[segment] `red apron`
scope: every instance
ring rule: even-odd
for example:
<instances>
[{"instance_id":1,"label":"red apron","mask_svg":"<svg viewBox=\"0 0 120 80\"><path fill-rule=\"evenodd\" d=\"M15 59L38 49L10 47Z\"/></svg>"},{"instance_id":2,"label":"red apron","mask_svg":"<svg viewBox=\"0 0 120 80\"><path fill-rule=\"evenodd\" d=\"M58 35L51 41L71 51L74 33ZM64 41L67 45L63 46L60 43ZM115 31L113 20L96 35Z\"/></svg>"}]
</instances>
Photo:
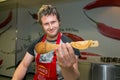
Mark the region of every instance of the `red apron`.
<instances>
[{"instance_id":1,"label":"red apron","mask_svg":"<svg viewBox=\"0 0 120 80\"><path fill-rule=\"evenodd\" d=\"M36 60L36 72L34 76L34 80L57 80L56 66L56 59L57 61L56 56L55 52L54 51L54 56L51 63L44 63L40 62L39 58L40 60L40 54L37 54L36 58L35 62ZM56 43L57 44L61 43L60 42L61 35L59 32L58 37ZM45 35L42 40L44 42L46 39L46 35Z\"/></svg>"}]
</instances>

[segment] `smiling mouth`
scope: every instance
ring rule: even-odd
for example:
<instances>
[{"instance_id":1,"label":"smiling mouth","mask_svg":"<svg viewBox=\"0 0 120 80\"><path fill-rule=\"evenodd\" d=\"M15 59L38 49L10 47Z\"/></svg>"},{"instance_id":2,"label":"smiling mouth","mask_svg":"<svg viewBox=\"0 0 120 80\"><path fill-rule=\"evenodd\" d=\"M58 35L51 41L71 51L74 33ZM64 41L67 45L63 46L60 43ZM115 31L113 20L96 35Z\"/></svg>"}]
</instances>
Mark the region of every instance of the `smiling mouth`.
<instances>
[{"instance_id":1,"label":"smiling mouth","mask_svg":"<svg viewBox=\"0 0 120 80\"><path fill-rule=\"evenodd\" d=\"M55 29L50 29L49 32L51 33L53 33L57 30Z\"/></svg>"}]
</instances>

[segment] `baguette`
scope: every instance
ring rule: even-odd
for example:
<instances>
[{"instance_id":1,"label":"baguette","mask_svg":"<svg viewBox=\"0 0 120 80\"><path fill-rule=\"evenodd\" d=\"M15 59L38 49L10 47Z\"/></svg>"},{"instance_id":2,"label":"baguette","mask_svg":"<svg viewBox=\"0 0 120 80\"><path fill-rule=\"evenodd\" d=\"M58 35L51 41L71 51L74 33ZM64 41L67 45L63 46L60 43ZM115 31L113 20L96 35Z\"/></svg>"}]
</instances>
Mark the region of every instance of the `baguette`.
<instances>
[{"instance_id":1,"label":"baguette","mask_svg":"<svg viewBox=\"0 0 120 80\"><path fill-rule=\"evenodd\" d=\"M81 41L71 42L70 45L74 48L81 50L84 50L90 47L98 47L99 46L99 42L98 41L88 40L84 40L86 41ZM56 49L59 45L57 44L52 44L48 42L38 42L40 43L36 44L35 49L37 53L43 54Z\"/></svg>"}]
</instances>

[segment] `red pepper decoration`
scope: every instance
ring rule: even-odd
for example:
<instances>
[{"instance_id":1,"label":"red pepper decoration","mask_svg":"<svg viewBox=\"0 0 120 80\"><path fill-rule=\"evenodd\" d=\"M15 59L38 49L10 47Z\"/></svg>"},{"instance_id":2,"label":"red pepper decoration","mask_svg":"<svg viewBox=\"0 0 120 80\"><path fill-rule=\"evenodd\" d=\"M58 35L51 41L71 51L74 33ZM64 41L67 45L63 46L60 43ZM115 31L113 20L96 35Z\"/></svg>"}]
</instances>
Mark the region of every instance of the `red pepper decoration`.
<instances>
[{"instance_id":1,"label":"red pepper decoration","mask_svg":"<svg viewBox=\"0 0 120 80\"><path fill-rule=\"evenodd\" d=\"M3 61L3 59L0 60L0 65L2 65Z\"/></svg>"},{"instance_id":2,"label":"red pepper decoration","mask_svg":"<svg viewBox=\"0 0 120 80\"><path fill-rule=\"evenodd\" d=\"M70 38L74 41L84 41L84 39L76 35L71 33L63 32L63 34Z\"/></svg>"},{"instance_id":3,"label":"red pepper decoration","mask_svg":"<svg viewBox=\"0 0 120 80\"><path fill-rule=\"evenodd\" d=\"M4 21L0 23L0 29L7 25L12 19L12 11L10 11L8 16Z\"/></svg>"},{"instance_id":4,"label":"red pepper decoration","mask_svg":"<svg viewBox=\"0 0 120 80\"><path fill-rule=\"evenodd\" d=\"M106 36L116 39L120 40L120 29L112 28L112 27L107 25L103 23L98 22L94 20L87 15L85 11L84 12L84 13L89 19L95 23L96 23L97 27L100 32L101 33Z\"/></svg>"},{"instance_id":5,"label":"red pepper decoration","mask_svg":"<svg viewBox=\"0 0 120 80\"><path fill-rule=\"evenodd\" d=\"M35 13L31 13L29 10L28 12L32 17L33 19L37 20L38 18L37 14Z\"/></svg>"},{"instance_id":6,"label":"red pepper decoration","mask_svg":"<svg viewBox=\"0 0 120 80\"><path fill-rule=\"evenodd\" d=\"M87 57L90 56L101 56L101 55L89 52L81 52L81 56L79 56L79 59L82 60L87 60Z\"/></svg>"},{"instance_id":7,"label":"red pepper decoration","mask_svg":"<svg viewBox=\"0 0 120 80\"><path fill-rule=\"evenodd\" d=\"M86 5L83 9L88 10L95 8L101 7L112 6L120 6L120 0L97 0L95 1L90 3Z\"/></svg>"},{"instance_id":8,"label":"red pepper decoration","mask_svg":"<svg viewBox=\"0 0 120 80\"><path fill-rule=\"evenodd\" d=\"M81 52L81 55L93 56L101 56L101 55L89 52Z\"/></svg>"}]
</instances>

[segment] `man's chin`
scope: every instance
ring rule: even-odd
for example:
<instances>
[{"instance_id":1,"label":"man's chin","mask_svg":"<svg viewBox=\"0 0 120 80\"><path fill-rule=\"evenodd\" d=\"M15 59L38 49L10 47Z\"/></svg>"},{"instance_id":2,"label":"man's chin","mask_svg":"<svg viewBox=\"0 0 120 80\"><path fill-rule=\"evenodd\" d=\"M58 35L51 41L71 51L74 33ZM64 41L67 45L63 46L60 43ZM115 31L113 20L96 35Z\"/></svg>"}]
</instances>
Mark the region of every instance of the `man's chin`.
<instances>
[{"instance_id":1,"label":"man's chin","mask_svg":"<svg viewBox=\"0 0 120 80\"><path fill-rule=\"evenodd\" d=\"M49 34L50 39L51 38L54 38L58 35L56 34Z\"/></svg>"}]
</instances>

